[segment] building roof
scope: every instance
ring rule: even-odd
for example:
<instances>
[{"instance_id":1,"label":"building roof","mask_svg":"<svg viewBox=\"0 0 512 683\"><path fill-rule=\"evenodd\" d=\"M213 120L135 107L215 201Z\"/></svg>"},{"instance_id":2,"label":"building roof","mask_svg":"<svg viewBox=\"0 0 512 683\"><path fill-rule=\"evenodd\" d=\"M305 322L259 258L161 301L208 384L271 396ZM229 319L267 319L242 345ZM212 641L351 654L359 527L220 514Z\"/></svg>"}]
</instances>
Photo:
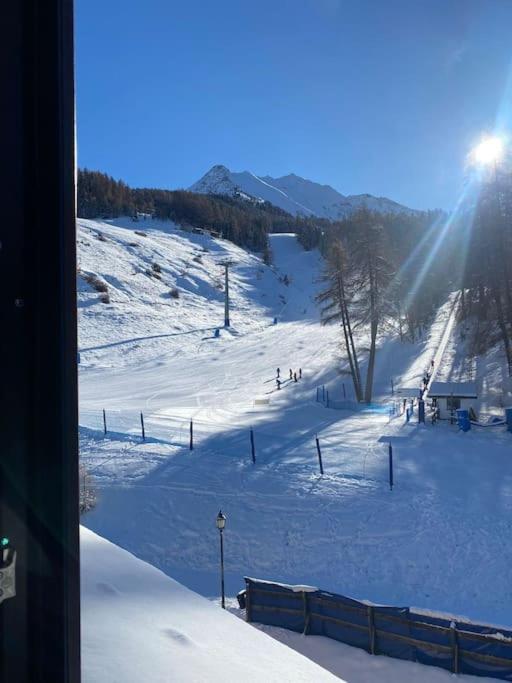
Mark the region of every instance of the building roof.
<instances>
[{"instance_id":1,"label":"building roof","mask_svg":"<svg viewBox=\"0 0 512 683\"><path fill-rule=\"evenodd\" d=\"M404 397L409 397L414 398L419 396L420 392L420 387L398 387L394 389L397 396Z\"/></svg>"},{"instance_id":2,"label":"building roof","mask_svg":"<svg viewBox=\"0 0 512 683\"><path fill-rule=\"evenodd\" d=\"M429 397L448 397L452 395L455 397L466 398L477 398L477 394L476 383L472 382L433 382L428 392Z\"/></svg>"}]
</instances>

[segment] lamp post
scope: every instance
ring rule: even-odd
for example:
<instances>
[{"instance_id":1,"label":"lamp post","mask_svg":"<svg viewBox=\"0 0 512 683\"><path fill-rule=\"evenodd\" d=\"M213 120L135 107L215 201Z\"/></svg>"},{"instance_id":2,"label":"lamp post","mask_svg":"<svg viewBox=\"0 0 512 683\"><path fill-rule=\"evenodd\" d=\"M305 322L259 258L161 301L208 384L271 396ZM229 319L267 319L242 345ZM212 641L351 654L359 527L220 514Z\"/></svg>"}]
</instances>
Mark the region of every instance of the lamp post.
<instances>
[{"instance_id":1,"label":"lamp post","mask_svg":"<svg viewBox=\"0 0 512 683\"><path fill-rule=\"evenodd\" d=\"M220 509L216 519L216 526L219 531L220 537L220 552L221 574L221 605L224 610L225 608L225 593L224 570L224 555L223 536L223 532L225 527L226 521L226 517Z\"/></svg>"}]
</instances>

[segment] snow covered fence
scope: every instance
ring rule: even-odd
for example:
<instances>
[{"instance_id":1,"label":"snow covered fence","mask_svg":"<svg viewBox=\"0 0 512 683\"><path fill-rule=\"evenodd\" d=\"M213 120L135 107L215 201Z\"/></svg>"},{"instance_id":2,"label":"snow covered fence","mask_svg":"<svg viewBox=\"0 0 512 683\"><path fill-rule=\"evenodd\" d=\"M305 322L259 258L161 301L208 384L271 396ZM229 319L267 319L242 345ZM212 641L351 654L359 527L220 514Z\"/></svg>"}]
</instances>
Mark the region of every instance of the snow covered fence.
<instances>
[{"instance_id":1,"label":"snow covered fence","mask_svg":"<svg viewBox=\"0 0 512 683\"><path fill-rule=\"evenodd\" d=\"M396 658L439 667L453 672L512 680L512 632L486 625L478 625L441 614L423 613L404 607L383 606L359 601L312 587L288 585L245 577L246 589L238 599L245 604L247 621L277 626L308 635L321 635L367 651L372 654L381 654Z\"/></svg>"}]
</instances>

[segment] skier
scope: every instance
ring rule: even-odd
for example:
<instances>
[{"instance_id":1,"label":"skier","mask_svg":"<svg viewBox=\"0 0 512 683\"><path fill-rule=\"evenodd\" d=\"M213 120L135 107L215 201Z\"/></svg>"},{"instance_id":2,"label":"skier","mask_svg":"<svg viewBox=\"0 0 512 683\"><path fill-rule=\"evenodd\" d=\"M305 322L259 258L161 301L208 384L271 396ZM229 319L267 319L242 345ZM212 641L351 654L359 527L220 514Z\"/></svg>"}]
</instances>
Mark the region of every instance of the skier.
<instances>
[{"instance_id":1,"label":"skier","mask_svg":"<svg viewBox=\"0 0 512 683\"><path fill-rule=\"evenodd\" d=\"M295 382L299 381L297 379L297 375L296 371L293 375L293 378Z\"/></svg>"},{"instance_id":2,"label":"skier","mask_svg":"<svg viewBox=\"0 0 512 683\"><path fill-rule=\"evenodd\" d=\"M434 365L434 359L432 359L431 362L431 366L433 369Z\"/></svg>"},{"instance_id":3,"label":"skier","mask_svg":"<svg viewBox=\"0 0 512 683\"><path fill-rule=\"evenodd\" d=\"M277 390L280 390L281 388L281 381L278 379L276 379L277 386Z\"/></svg>"},{"instance_id":4,"label":"skier","mask_svg":"<svg viewBox=\"0 0 512 683\"><path fill-rule=\"evenodd\" d=\"M289 379L291 380L293 377L293 373L291 368L289 371Z\"/></svg>"},{"instance_id":5,"label":"skier","mask_svg":"<svg viewBox=\"0 0 512 683\"><path fill-rule=\"evenodd\" d=\"M302 377L302 370L303 369L299 368L299 379L303 378Z\"/></svg>"},{"instance_id":6,"label":"skier","mask_svg":"<svg viewBox=\"0 0 512 683\"><path fill-rule=\"evenodd\" d=\"M277 378L281 377L280 376L280 368L277 368Z\"/></svg>"}]
</instances>

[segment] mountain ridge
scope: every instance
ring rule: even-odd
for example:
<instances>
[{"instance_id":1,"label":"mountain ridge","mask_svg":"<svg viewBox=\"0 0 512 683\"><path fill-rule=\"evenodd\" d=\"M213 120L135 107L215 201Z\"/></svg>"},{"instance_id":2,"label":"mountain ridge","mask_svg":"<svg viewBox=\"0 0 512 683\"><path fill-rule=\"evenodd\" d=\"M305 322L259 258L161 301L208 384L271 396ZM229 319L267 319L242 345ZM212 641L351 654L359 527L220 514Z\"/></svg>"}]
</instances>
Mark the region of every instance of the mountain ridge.
<instances>
[{"instance_id":1,"label":"mountain ridge","mask_svg":"<svg viewBox=\"0 0 512 683\"><path fill-rule=\"evenodd\" d=\"M205 194L216 194L252 200L259 202L267 201L293 215L313 216L335 220L342 219L363 207L382 213L416 213L416 211L385 197L376 197L370 194L343 195L329 185L317 183L292 173L276 178L269 175L258 176L249 171L234 172L222 164L216 164L194 184L189 187L190 191Z\"/></svg>"}]
</instances>

